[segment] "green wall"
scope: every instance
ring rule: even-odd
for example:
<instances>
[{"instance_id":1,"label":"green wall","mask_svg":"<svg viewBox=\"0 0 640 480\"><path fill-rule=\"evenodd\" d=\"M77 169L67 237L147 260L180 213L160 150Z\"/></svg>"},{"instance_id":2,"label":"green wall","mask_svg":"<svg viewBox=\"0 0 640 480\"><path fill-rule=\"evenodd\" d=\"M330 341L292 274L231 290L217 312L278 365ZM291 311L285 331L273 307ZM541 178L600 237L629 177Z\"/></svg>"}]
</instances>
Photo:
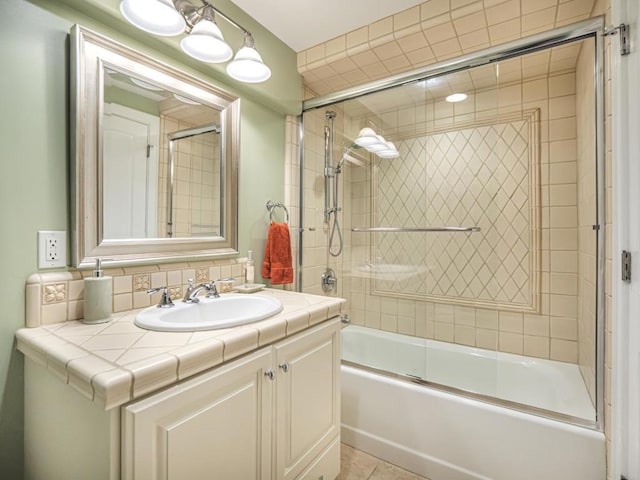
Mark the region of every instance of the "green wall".
<instances>
[{"instance_id":1,"label":"green wall","mask_svg":"<svg viewBox=\"0 0 640 480\"><path fill-rule=\"evenodd\" d=\"M2 227L0 238L0 290L4 297L0 318L0 478L19 480L23 475L23 357L15 350L14 333L25 324L25 280L37 270L37 230L68 230L68 134L68 33L73 23L79 23L129 44L200 77L221 85L220 74L186 60L182 63L177 52L167 52L163 44L139 34L125 35L118 30L129 32L127 28L112 28L118 21L107 18L104 25L83 13L50 1L1 0L0 5L0 60L3 68L0 74L0 159L2 171L0 178L0 223ZM284 161L285 113L297 113L301 107L301 80L295 69L295 54L283 44L270 39L264 46L273 50L268 54L288 59L286 76L279 72L273 85L252 90L250 86L235 85L226 77L224 86L241 95L241 144L239 214L239 245L242 256L249 249L256 251L256 263L260 262L265 241L268 215L265 206L266 200L282 201L284 197ZM288 90L287 96L279 101L277 91Z\"/></svg>"}]
</instances>

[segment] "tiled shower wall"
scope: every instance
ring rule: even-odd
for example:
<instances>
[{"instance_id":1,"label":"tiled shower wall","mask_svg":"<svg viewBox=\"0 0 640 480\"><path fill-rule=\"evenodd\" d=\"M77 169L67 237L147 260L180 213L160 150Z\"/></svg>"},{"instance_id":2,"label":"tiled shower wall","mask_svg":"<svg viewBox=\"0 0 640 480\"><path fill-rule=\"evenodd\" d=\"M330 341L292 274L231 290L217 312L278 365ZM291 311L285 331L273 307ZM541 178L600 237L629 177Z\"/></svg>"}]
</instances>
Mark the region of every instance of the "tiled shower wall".
<instances>
[{"instance_id":1,"label":"tiled shower wall","mask_svg":"<svg viewBox=\"0 0 640 480\"><path fill-rule=\"evenodd\" d=\"M220 135L211 132L174 141L176 155L174 167L173 237L215 236L220 234ZM160 119L160 143L158 201L158 237L167 237L168 170L169 148L167 134L196 127L195 126L161 114Z\"/></svg>"},{"instance_id":2,"label":"tiled shower wall","mask_svg":"<svg viewBox=\"0 0 640 480\"><path fill-rule=\"evenodd\" d=\"M396 142L401 156L397 161L376 160L376 174L373 182L375 199L373 225L419 227L478 227L482 231L473 233L375 234L374 253L365 266L385 268L389 264L406 266L396 273L392 270L375 275L373 290L377 293L474 307L481 306L530 313L539 311L539 219L532 207L540 204L538 183L539 155L537 147L539 122L537 109L524 114L473 125L452 126Z\"/></svg>"},{"instance_id":3,"label":"tiled shower wall","mask_svg":"<svg viewBox=\"0 0 640 480\"><path fill-rule=\"evenodd\" d=\"M406 295L406 288L390 292L385 296L372 294L372 279L352 277L352 300L350 308L353 323L413 335L503 351L577 363L578 354L577 343L577 192L576 177L575 72L569 71L552 76L534 79L520 84L502 86L496 91L478 92L470 97L476 118L487 118L482 112L489 105L495 111L514 113L534 109L540 111L540 159L541 267L540 284L541 302L539 312L526 312L516 309L481 308L442 300L437 303L412 300ZM392 198L400 198L408 177L414 178L413 170L416 159L411 153L406 140L400 144L401 158L391 162L410 162L403 174L395 174L395 186L388 185L384 188L393 192ZM366 221L369 212L355 212L358 205L369 204L369 177L360 175L352 187L353 223ZM360 248L369 241L353 234L354 258L353 272L361 271L364 263L373 256ZM445 178L441 185L432 187L440 190L440 196L456 203L456 197L447 194L448 185ZM432 164L425 167L424 179L433 178L432 172L442 167ZM424 236L404 236L402 242L424 242ZM407 191L406 205L416 208L411 191ZM427 203L420 214L427 222L439 220L427 218ZM414 137L424 143L434 136L428 134ZM450 126L456 123L455 110L451 108ZM425 106L417 106L413 118L424 110ZM468 129L469 111L462 117ZM487 92L495 98L486 104ZM397 219L403 216L398 214L402 207L394 209ZM408 249L421 250L420 244ZM496 237L492 249L500 243ZM428 262L418 267L429 268ZM451 205L448 210L454 210L457 205ZM493 275L485 280L496 280Z\"/></svg>"}]
</instances>

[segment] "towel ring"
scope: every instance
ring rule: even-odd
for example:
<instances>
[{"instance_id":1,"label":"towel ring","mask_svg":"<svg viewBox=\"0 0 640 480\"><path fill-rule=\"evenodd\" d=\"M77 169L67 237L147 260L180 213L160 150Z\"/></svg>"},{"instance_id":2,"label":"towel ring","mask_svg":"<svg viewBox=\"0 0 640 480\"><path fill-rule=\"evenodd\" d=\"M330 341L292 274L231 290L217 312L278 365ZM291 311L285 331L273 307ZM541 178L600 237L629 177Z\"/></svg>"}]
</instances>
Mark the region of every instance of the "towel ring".
<instances>
[{"instance_id":1,"label":"towel ring","mask_svg":"<svg viewBox=\"0 0 640 480\"><path fill-rule=\"evenodd\" d=\"M269 212L270 216L270 222L273 222L273 214L275 209L278 208L282 208L284 211L286 215L286 223L289 223L289 214L288 210L285 205L279 202L275 203L270 200L266 202L266 207Z\"/></svg>"}]
</instances>

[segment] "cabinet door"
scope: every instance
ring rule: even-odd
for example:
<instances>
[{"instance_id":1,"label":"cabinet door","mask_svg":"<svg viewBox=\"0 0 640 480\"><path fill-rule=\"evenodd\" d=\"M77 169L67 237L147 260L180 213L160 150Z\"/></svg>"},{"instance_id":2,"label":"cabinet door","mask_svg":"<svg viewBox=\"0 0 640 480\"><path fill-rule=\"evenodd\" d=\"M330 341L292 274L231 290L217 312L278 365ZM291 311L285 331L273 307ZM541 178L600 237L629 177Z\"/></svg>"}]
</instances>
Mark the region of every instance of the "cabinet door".
<instances>
[{"instance_id":1,"label":"cabinet door","mask_svg":"<svg viewBox=\"0 0 640 480\"><path fill-rule=\"evenodd\" d=\"M198 376L124 408L123 417L123 478L135 480L269 479L271 474L272 401L273 383L265 373L271 369L273 358L271 348L267 348L224 366Z\"/></svg>"},{"instance_id":2,"label":"cabinet door","mask_svg":"<svg viewBox=\"0 0 640 480\"><path fill-rule=\"evenodd\" d=\"M277 367L276 398L276 430L277 428L275 477L279 480L295 479L339 434L340 422L339 383L340 363L340 322L337 318L317 327L313 328L275 346Z\"/></svg>"}]
</instances>

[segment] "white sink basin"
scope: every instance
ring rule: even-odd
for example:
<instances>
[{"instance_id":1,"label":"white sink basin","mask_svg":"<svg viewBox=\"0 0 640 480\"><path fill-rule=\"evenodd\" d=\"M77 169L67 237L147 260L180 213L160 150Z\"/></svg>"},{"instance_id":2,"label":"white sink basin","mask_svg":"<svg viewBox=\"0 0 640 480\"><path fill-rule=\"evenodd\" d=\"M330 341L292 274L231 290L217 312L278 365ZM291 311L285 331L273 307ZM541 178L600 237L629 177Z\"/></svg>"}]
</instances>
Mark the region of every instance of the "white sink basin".
<instances>
[{"instance_id":1,"label":"white sink basin","mask_svg":"<svg viewBox=\"0 0 640 480\"><path fill-rule=\"evenodd\" d=\"M197 331L219 329L242 325L262 320L279 313L283 308L282 303L277 299L263 295L251 294L226 294L214 299L201 298L199 303L192 304L176 301L173 308L164 308L150 307L140 312L136 317L134 323L141 328L158 331Z\"/></svg>"}]
</instances>

